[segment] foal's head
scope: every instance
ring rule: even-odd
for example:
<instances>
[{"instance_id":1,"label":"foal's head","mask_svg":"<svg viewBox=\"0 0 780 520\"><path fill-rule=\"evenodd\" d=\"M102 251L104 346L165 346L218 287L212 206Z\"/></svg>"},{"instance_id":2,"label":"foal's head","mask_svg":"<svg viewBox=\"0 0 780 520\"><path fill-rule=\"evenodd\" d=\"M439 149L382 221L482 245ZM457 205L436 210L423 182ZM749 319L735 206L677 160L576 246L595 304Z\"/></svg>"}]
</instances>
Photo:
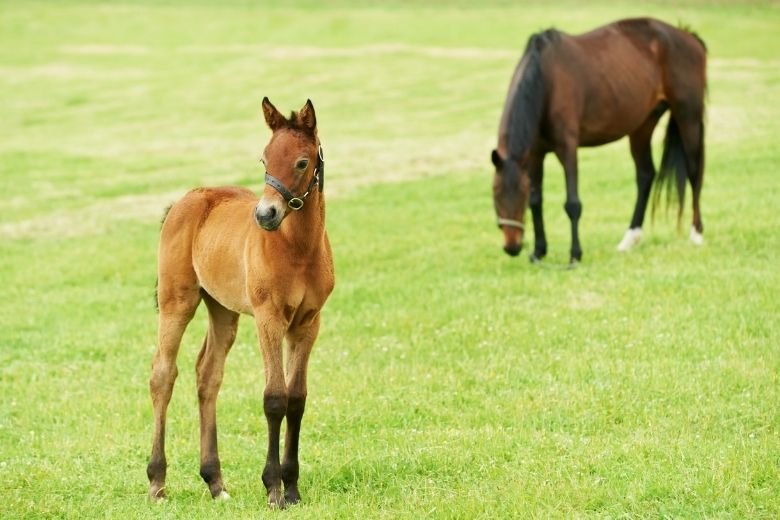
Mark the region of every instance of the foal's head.
<instances>
[{"instance_id":1,"label":"foal's head","mask_svg":"<svg viewBox=\"0 0 780 520\"><path fill-rule=\"evenodd\" d=\"M524 217L530 194L530 184L527 169L518 161L510 157L505 159L500 156L497 150L492 150L491 159L495 167L495 172L493 184L493 195L498 227L503 231L505 244L504 249L506 253L512 256L517 256L521 250L524 233Z\"/></svg>"},{"instance_id":2,"label":"foal's head","mask_svg":"<svg viewBox=\"0 0 780 520\"><path fill-rule=\"evenodd\" d=\"M321 191L323 161L317 133L315 110L309 99L299 112L292 112L290 118L285 118L266 97L261 102L265 119L272 132L272 136L264 151L261 159L266 169L266 182L261 199L255 209L255 222L265 230L272 231L278 229L285 217L295 211L302 210L315 190Z\"/></svg>"}]
</instances>

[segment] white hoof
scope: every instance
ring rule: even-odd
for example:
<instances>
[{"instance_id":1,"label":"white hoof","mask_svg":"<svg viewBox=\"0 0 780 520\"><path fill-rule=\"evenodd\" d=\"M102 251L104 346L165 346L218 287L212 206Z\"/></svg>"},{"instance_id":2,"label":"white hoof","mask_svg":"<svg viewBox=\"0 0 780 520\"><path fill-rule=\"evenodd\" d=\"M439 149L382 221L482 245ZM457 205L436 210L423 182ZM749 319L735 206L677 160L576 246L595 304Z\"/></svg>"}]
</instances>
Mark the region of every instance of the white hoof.
<instances>
[{"instance_id":1,"label":"white hoof","mask_svg":"<svg viewBox=\"0 0 780 520\"><path fill-rule=\"evenodd\" d=\"M229 494L224 490L222 490L219 495L214 499L222 501L230 500L231 498Z\"/></svg>"},{"instance_id":2,"label":"white hoof","mask_svg":"<svg viewBox=\"0 0 780 520\"><path fill-rule=\"evenodd\" d=\"M639 243L641 239L642 232L641 228L629 228L625 233L623 238L617 247L617 251L624 252L629 250Z\"/></svg>"},{"instance_id":3,"label":"white hoof","mask_svg":"<svg viewBox=\"0 0 780 520\"><path fill-rule=\"evenodd\" d=\"M696 230L696 228L692 226L691 228L690 235L690 241L695 245L700 246L704 244L704 239L702 234Z\"/></svg>"}]
</instances>

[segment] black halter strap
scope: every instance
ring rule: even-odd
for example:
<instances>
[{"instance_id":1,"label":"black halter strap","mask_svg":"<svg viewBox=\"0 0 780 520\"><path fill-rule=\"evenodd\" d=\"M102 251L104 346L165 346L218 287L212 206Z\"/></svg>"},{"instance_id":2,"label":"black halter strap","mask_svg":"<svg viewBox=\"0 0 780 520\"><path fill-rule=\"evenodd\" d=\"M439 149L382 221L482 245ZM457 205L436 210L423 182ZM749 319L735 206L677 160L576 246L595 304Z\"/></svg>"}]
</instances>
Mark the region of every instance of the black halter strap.
<instances>
[{"instance_id":1,"label":"black halter strap","mask_svg":"<svg viewBox=\"0 0 780 520\"><path fill-rule=\"evenodd\" d=\"M308 197L315 185L318 185L320 193L324 190L324 170L325 168L323 150L321 144L318 147L318 161L315 167L314 173L305 193L297 197L280 181L268 172L265 175L265 183L271 186L281 194L287 202L288 207L293 210L297 211L303 208L306 198Z\"/></svg>"}]
</instances>

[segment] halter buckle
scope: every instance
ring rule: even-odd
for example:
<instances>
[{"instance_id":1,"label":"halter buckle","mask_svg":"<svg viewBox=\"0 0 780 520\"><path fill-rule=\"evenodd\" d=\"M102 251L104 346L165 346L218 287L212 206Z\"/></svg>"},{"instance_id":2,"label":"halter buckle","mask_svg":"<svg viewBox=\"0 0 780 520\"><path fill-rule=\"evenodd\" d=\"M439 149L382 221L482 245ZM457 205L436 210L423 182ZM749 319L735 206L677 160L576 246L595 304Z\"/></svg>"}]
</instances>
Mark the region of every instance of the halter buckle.
<instances>
[{"instance_id":1,"label":"halter buckle","mask_svg":"<svg viewBox=\"0 0 780 520\"><path fill-rule=\"evenodd\" d=\"M287 202L288 207L294 211L297 211L301 209L304 205L304 200L298 197L293 197Z\"/></svg>"}]
</instances>

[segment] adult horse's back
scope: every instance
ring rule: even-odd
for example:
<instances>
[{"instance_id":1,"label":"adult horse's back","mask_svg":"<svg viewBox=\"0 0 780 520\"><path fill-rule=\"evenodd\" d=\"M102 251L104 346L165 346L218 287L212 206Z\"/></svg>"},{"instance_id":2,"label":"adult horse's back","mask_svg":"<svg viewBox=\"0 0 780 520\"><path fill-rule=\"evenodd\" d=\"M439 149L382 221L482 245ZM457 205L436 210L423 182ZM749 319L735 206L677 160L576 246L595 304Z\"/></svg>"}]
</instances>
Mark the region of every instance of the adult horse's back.
<instances>
[{"instance_id":1,"label":"adult horse's back","mask_svg":"<svg viewBox=\"0 0 780 520\"><path fill-rule=\"evenodd\" d=\"M681 216L686 179L691 183L693 195L692 242L701 244L703 228L699 206L704 164L703 121L706 81L706 48L695 34L654 19L642 18L618 21L581 35L573 36L551 29L532 36L512 78L499 129L498 144L491 157L495 167L494 198L498 224L504 234L506 252L513 256L520 252L524 233L524 217L526 206L530 205L534 225L535 245L532 260L542 259L548 253L542 211L543 160L546 154L553 151L565 170L566 194L565 210L571 221L571 261L580 261L582 254L578 234L578 223L583 210L578 191L577 147L597 146L628 136L636 168L637 198L630 226L617 249L626 250L639 242L646 208L656 173L651 154L651 136L660 118L669 109L671 114L667 130L656 194L676 183L679 206L678 220Z\"/></svg>"}]
</instances>

